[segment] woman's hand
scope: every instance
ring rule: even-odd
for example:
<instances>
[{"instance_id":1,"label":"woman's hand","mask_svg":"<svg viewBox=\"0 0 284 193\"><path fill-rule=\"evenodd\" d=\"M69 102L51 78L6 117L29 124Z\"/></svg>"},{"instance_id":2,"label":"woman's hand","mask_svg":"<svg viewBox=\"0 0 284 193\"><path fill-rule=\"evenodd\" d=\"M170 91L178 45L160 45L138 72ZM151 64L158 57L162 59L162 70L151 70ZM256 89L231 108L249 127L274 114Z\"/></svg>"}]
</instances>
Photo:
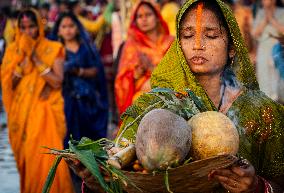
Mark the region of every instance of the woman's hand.
<instances>
[{"instance_id":1,"label":"woman's hand","mask_svg":"<svg viewBox=\"0 0 284 193\"><path fill-rule=\"evenodd\" d=\"M255 191L260 184L258 184L258 178L256 175L254 167L247 161L245 162L247 163L241 166L234 166L229 169L220 169L212 172L213 178L220 182L221 185L227 190L232 193L250 193Z\"/></svg>"},{"instance_id":2,"label":"woman's hand","mask_svg":"<svg viewBox=\"0 0 284 193\"><path fill-rule=\"evenodd\" d=\"M31 55L35 47L36 43L31 37L25 34L22 34L19 41L19 47L18 45L19 50L25 54L26 55L30 56L30 53Z\"/></svg>"},{"instance_id":3,"label":"woman's hand","mask_svg":"<svg viewBox=\"0 0 284 193\"><path fill-rule=\"evenodd\" d=\"M94 191L98 188L95 185L95 179L94 177L88 169L78 160L77 159L65 158L65 160L66 162L76 175L80 177L84 182L89 189L93 191Z\"/></svg>"},{"instance_id":4,"label":"woman's hand","mask_svg":"<svg viewBox=\"0 0 284 193\"><path fill-rule=\"evenodd\" d=\"M265 11L265 15L268 22L272 22L271 21L274 17L274 11L270 9L269 9Z\"/></svg>"}]
</instances>

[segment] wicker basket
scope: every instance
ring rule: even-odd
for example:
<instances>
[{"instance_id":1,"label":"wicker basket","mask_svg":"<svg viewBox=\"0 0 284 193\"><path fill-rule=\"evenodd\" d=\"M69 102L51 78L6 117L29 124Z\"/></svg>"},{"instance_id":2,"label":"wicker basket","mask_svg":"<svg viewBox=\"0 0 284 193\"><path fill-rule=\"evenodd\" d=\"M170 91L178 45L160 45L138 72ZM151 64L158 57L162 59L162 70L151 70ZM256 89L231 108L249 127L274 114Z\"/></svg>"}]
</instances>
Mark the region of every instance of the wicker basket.
<instances>
[{"instance_id":1,"label":"wicker basket","mask_svg":"<svg viewBox=\"0 0 284 193\"><path fill-rule=\"evenodd\" d=\"M219 184L215 181L208 181L208 176L209 172L215 169L228 167L235 163L237 159L235 156L229 155L222 155L213 157L206 159L193 162L187 164L176 168L170 169L168 171L169 182L170 190L175 193L186 193L201 192L203 193L212 191ZM130 172L124 171L124 174L138 187L145 193L157 193L168 192L166 188L164 178L166 173L147 174L136 172ZM129 193L136 193L141 192L134 187L130 185L124 187L124 190Z\"/></svg>"}]
</instances>

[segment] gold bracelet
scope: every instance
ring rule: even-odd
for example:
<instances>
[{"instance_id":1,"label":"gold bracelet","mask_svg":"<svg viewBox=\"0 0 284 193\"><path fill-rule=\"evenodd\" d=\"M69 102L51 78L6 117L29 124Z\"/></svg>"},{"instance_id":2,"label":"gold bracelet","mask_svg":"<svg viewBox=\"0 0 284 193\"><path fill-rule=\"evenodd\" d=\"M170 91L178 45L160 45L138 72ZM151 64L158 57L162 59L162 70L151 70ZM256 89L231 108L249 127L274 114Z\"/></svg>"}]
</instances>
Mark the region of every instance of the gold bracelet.
<instances>
[{"instance_id":1,"label":"gold bracelet","mask_svg":"<svg viewBox=\"0 0 284 193\"><path fill-rule=\"evenodd\" d=\"M39 65L37 65L37 69L39 72L41 74L46 71L49 67L49 66L43 63Z\"/></svg>"},{"instance_id":2,"label":"gold bracelet","mask_svg":"<svg viewBox=\"0 0 284 193\"><path fill-rule=\"evenodd\" d=\"M51 68L47 67L49 68L46 68L41 74L40 72L40 76L43 76L47 74L51 71Z\"/></svg>"},{"instance_id":3,"label":"gold bracelet","mask_svg":"<svg viewBox=\"0 0 284 193\"><path fill-rule=\"evenodd\" d=\"M19 76L19 77L23 75L23 70L18 64L15 69L14 74L18 74L16 75Z\"/></svg>"}]
</instances>

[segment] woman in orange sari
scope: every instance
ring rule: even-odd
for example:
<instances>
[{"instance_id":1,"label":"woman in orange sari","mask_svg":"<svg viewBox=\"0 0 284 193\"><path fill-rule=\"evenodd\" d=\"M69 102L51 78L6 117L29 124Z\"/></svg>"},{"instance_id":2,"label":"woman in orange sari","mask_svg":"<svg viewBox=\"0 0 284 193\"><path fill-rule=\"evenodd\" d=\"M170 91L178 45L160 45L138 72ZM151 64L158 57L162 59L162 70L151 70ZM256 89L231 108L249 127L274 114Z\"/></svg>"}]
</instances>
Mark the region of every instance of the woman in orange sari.
<instances>
[{"instance_id":1,"label":"woman in orange sari","mask_svg":"<svg viewBox=\"0 0 284 193\"><path fill-rule=\"evenodd\" d=\"M63 141L66 131L63 106L64 104L61 94L61 85L63 77L63 72L64 48L60 43L50 41L44 38L44 29L37 13L33 10L26 10L19 14L16 36L16 39L6 50L1 68L2 85L3 93L3 101L8 117L9 138L15 158L20 176L20 185L21 193L41 193L42 189L49 170L55 157L42 154L45 151L42 146L59 149L63 149ZM53 193L74 193L68 167L63 163L61 163L55 177L55 183L50 191Z\"/></svg>"},{"instance_id":2,"label":"woman in orange sari","mask_svg":"<svg viewBox=\"0 0 284 193\"><path fill-rule=\"evenodd\" d=\"M118 108L120 114L124 112L128 106L130 106L136 98L145 92L150 91L150 86L149 79L153 69L160 61L168 49L174 38L170 36L168 27L159 12L153 4L147 1L141 1L135 8L131 18L130 26L128 32L128 37L123 48L119 64L118 73L115 82L115 87L116 101Z\"/></svg>"}]
</instances>

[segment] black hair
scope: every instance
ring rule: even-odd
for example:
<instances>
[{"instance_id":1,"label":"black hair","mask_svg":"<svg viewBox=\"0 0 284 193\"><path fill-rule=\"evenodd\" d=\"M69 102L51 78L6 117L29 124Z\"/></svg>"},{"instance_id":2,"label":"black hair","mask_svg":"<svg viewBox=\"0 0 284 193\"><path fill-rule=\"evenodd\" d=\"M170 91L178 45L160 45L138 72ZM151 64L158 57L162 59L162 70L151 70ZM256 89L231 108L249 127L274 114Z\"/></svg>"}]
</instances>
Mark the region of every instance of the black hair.
<instances>
[{"instance_id":1,"label":"black hair","mask_svg":"<svg viewBox=\"0 0 284 193\"><path fill-rule=\"evenodd\" d=\"M20 11L19 10L15 10L11 12L10 18L15 19L17 19L20 13Z\"/></svg>"},{"instance_id":2,"label":"black hair","mask_svg":"<svg viewBox=\"0 0 284 193\"><path fill-rule=\"evenodd\" d=\"M157 14L156 10L152 4L148 2L144 1L143 1L138 5L137 10L143 5L144 5L148 6L154 13L156 17L157 15ZM137 18L137 13L136 11L134 18L135 22Z\"/></svg>"},{"instance_id":3,"label":"black hair","mask_svg":"<svg viewBox=\"0 0 284 193\"><path fill-rule=\"evenodd\" d=\"M53 35L56 36L57 36L59 29L59 27L61 23L64 18L70 18L75 24L78 28L79 29L80 25L81 25L80 22L74 13L70 12L63 12L65 13L61 13L58 18L54 26L53 31ZM76 41L80 41L80 34L79 30L78 31L78 33L75 38L78 40ZM64 41L61 39L60 41L64 44ZM51 39L54 39L52 36Z\"/></svg>"},{"instance_id":4,"label":"black hair","mask_svg":"<svg viewBox=\"0 0 284 193\"><path fill-rule=\"evenodd\" d=\"M21 21L25 15L27 17L33 22L37 25L38 25L37 20L36 14L31 10L25 10L21 12L20 12L18 16L18 26L20 26Z\"/></svg>"},{"instance_id":5,"label":"black hair","mask_svg":"<svg viewBox=\"0 0 284 193\"><path fill-rule=\"evenodd\" d=\"M192 6L189 7L186 12L193 9L197 7L198 3L201 3L201 1L204 5L204 9L207 9L212 11L216 16L219 22L220 29L221 31L221 27L224 27L226 29L224 30L228 32L228 45L231 46L233 42L232 38L229 32L230 32L229 27L225 18L223 14L223 12L219 6L216 1L206 0L200 0L200 1L193 3ZM187 14L184 14L181 20L180 24L182 24L186 15Z\"/></svg>"},{"instance_id":6,"label":"black hair","mask_svg":"<svg viewBox=\"0 0 284 193\"><path fill-rule=\"evenodd\" d=\"M80 1L76 0L74 1L68 2L68 6L69 10L73 11L76 6L79 5Z\"/></svg>"},{"instance_id":7,"label":"black hair","mask_svg":"<svg viewBox=\"0 0 284 193\"><path fill-rule=\"evenodd\" d=\"M186 12L193 9L197 7L198 3L202 2L204 5L204 9L206 9L210 10L214 13L217 18L219 22L220 29L221 31L221 27L224 27L227 32L228 40L228 53L230 48L231 49L233 45L233 40L230 33L229 27L226 20L225 15L224 17L223 12L216 1L206 0L200 0L200 1L193 3L193 5L189 7L189 8ZM231 63L237 62L235 61L235 57L231 58L228 56L227 62L224 69L222 77L223 81L226 81L226 83L234 87L238 87L239 85L237 81L236 80L235 74L231 66ZM185 15L187 14L184 14L181 20L181 23L183 23Z\"/></svg>"},{"instance_id":8,"label":"black hair","mask_svg":"<svg viewBox=\"0 0 284 193\"><path fill-rule=\"evenodd\" d=\"M48 10L49 12L50 8L50 4L48 3L44 3L39 7L42 9Z\"/></svg>"},{"instance_id":9,"label":"black hair","mask_svg":"<svg viewBox=\"0 0 284 193\"><path fill-rule=\"evenodd\" d=\"M11 15L11 11L12 13L11 7L7 6L3 6L5 7L1 7L1 14L5 15L6 17L10 17Z\"/></svg>"}]
</instances>

